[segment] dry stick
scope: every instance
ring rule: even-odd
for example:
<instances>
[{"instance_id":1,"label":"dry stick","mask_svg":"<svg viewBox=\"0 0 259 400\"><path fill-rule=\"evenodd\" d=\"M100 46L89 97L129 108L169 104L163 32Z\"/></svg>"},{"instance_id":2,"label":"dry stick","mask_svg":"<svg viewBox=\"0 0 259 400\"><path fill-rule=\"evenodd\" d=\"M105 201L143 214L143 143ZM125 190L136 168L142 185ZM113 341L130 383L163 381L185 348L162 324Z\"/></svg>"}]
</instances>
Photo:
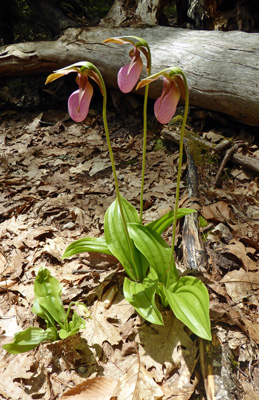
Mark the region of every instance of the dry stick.
<instances>
[{"instance_id":1,"label":"dry stick","mask_svg":"<svg viewBox=\"0 0 259 400\"><path fill-rule=\"evenodd\" d=\"M244 142L236 142L231 148L227 150L219 168L214 182L214 188L216 188L218 183L218 181L226 165L229 160L235 153L239 148L244 146L247 144Z\"/></svg>"}]
</instances>

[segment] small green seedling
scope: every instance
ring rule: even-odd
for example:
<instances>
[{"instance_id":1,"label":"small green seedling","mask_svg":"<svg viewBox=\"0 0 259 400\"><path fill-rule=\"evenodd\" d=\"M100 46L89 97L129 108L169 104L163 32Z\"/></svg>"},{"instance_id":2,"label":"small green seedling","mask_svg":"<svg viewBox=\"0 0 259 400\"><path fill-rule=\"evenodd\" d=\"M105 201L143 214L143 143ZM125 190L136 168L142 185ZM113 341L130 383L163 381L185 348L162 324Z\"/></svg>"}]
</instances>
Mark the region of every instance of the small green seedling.
<instances>
[{"instance_id":1,"label":"small green seedling","mask_svg":"<svg viewBox=\"0 0 259 400\"><path fill-rule=\"evenodd\" d=\"M208 226L209 224L205 218L201 216L199 216L199 226L202 228L204 228Z\"/></svg>"},{"instance_id":2,"label":"small green seedling","mask_svg":"<svg viewBox=\"0 0 259 400\"><path fill-rule=\"evenodd\" d=\"M41 343L45 341L54 341L60 339L66 339L67 337L75 335L80 329L85 328L85 321L75 310L73 313L72 318L69 322L69 317L72 306L75 305L80 313L85 317L90 317L90 314L87 308L83 303L75 302L70 303L66 312L61 297L62 286L58 280L50 274L48 269L41 268L35 280L34 287L35 298L32 311L46 321L46 330L39 327L29 327L25 330L17 333L14 336L14 342L3 345L2 347L10 353L15 354L23 353L31 350L35 348Z\"/></svg>"}]
</instances>

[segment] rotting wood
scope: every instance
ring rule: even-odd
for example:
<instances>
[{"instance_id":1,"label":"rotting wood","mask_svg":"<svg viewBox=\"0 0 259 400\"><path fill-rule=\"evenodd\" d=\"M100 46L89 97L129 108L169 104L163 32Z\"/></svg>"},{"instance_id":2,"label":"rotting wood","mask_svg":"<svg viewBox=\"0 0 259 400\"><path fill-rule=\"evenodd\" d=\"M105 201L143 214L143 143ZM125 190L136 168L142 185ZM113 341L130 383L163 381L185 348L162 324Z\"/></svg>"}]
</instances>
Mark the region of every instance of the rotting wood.
<instances>
[{"instance_id":1,"label":"rotting wood","mask_svg":"<svg viewBox=\"0 0 259 400\"><path fill-rule=\"evenodd\" d=\"M184 264L185 268L199 271L203 271L206 265L206 256L199 233L199 226L198 213L193 213L185 216L184 221L182 234L183 254L184 260ZM185 143L185 149L187 156L188 160L187 183L187 189L189 201L188 202L188 207L192 208L197 209L198 197L198 179L197 170L195 165L193 159L190 154L187 141Z\"/></svg>"},{"instance_id":2,"label":"rotting wood","mask_svg":"<svg viewBox=\"0 0 259 400\"><path fill-rule=\"evenodd\" d=\"M203 376L207 400L217 400L221 399L232 400L236 398L233 393L233 389L235 385L232 379L231 357L232 353L227 342L222 344L217 334L217 328L216 331L212 336L212 342L207 342L202 339L199 340L199 350L201 371Z\"/></svg>"},{"instance_id":3,"label":"rotting wood","mask_svg":"<svg viewBox=\"0 0 259 400\"><path fill-rule=\"evenodd\" d=\"M27 43L22 43L0 47L0 76L18 76L36 73L46 73L72 63L83 60L89 60L99 67L108 86L117 87L117 72L121 66L129 63L129 46L122 46L113 44L103 45L102 41L108 37L132 35L145 38L150 45L152 53L153 74L167 67L180 67L187 76L190 92L190 104L196 106L223 113L233 117L237 120L250 125L259 125L259 93L258 89L259 73L259 33L203 31L197 31L158 26L154 27L128 28L106 28L101 26L86 29L71 28L66 30L61 38L53 42L46 41ZM150 85L150 97L156 98L160 95L162 82L157 81Z\"/></svg>"}]
</instances>

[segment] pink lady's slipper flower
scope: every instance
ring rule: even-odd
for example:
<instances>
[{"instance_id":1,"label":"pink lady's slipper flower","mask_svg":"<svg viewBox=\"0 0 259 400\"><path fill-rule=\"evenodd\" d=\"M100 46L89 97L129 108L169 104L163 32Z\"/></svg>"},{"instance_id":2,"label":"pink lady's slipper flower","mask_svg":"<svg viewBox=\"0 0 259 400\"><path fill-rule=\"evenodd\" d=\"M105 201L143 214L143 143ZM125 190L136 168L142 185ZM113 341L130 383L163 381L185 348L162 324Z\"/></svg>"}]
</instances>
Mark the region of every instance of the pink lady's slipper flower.
<instances>
[{"instance_id":1,"label":"pink lady's slipper flower","mask_svg":"<svg viewBox=\"0 0 259 400\"><path fill-rule=\"evenodd\" d=\"M134 88L138 81L143 68L143 64L140 51L144 54L147 60L147 69L150 69L151 60L149 48L146 41L140 38L132 36L127 37L118 37L106 39L103 43L107 43L112 42L122 44L130 44L134 46L129 53L131 60L129 64L124 66L119 70L117 78L118 85L120 89L123 93L128 93ZM136 44L132 39L138 40Z\"/></svg>"},{"instance_id":2,"label":"pink lady's slipper flower","mask_svg":"<svg viewBox=\"0 0 259 400\"><path fill-rule=\"evenodd\" d=\"M59 78L72 72L76 72L77 74L76 81L79 87L79 88L71 94L68 100L68 111L71 118L76 122L82 122L86 117L89 111L90 104L93 94L93 88L89 81L88 77L92 78L99 86L102 93L103 89L100 80L100 78L94 67L92 63L86 62L78 62L67 67L60 69L56 71L52 74L47 77L46 84L47 84Z\"/></svg>"},{"instance_id":3,"label":"pink lady's slipper flower","mask_svg":"<svg viewBox=\"0 0 259 400\"><path fill-rule=\"evenodd\" d=\"M171 69L168 74L167 69L160 72L140 81L136 89L138 89L158 79L162 74L163 78L163 88L161 96L156 100L154 107L154 111L155 115L159 122L163 124L167 124L171 120L175 113L177 105L181 96L185 99L185 89L184 82L182 76L178 74L179 70L175 68L176 69Z\"/></svg>"}]
</instances>

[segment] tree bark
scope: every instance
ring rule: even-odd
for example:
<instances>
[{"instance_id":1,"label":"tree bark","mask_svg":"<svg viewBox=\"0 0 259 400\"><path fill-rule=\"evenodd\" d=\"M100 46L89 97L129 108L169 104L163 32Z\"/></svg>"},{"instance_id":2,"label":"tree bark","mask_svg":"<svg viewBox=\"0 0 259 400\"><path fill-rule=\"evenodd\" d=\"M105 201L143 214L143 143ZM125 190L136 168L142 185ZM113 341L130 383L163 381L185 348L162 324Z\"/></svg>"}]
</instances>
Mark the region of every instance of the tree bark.
<instances>
[{"instance_id":1,"label":"tree bark","mask_svg":"<svg viewBox=\"0 0 259 400\"><path fill-rule=\"evenodd\" d=\"M259 24L258 0L236 0L231 2L214 0L189 0L188 5L188 9L185 16L185 21L188 22L188 27L191 27L195 29L218 30L227 31L238 30L248 32L257 32ZM186 0L178 0L178 2L186 2Z\"/></svg>"},{"instance_id":2,"label":"tree bark","mask_svg":"<svg viewBox=\"0 0 259 400\"><path fill-rule=\"evenodd\" d=\"M163 8L166 3L166 0L126 0L115 0L108 14L102 21L101 25L108 27L128 27L134 25L140 24L155 25L159 24L160 14Z\"/></svg>"},{"instance_id":3,"label":"tree bark","mask_svg":"<svg viewBox=\"0 0 259 400\"><path fill-rule=\"evenodd\" d=\"M131 47L112 44L101 44L107 37L133 35L145 38L150 45L152 56L153 74L167 67L180 67L186 75L190 91L190 101L191 105L226 114L246 124L253 125L259 125L259 93L258 89L259 73L259 34L239 32L195 31L166 27L124 28L113 28L95 27L84 29L73 28L66 30L63 36L54 42L30 42L0 47L0 76L19 76L37 73L49 73L56 69L79 61L86 60L94 63L101 71L108 86L117 87L117 73L120 67L129 63L128 53ZM156 81L150 85L150 97L157 98L161 93L162 81Z\"/></svg>"}]
</instances>

